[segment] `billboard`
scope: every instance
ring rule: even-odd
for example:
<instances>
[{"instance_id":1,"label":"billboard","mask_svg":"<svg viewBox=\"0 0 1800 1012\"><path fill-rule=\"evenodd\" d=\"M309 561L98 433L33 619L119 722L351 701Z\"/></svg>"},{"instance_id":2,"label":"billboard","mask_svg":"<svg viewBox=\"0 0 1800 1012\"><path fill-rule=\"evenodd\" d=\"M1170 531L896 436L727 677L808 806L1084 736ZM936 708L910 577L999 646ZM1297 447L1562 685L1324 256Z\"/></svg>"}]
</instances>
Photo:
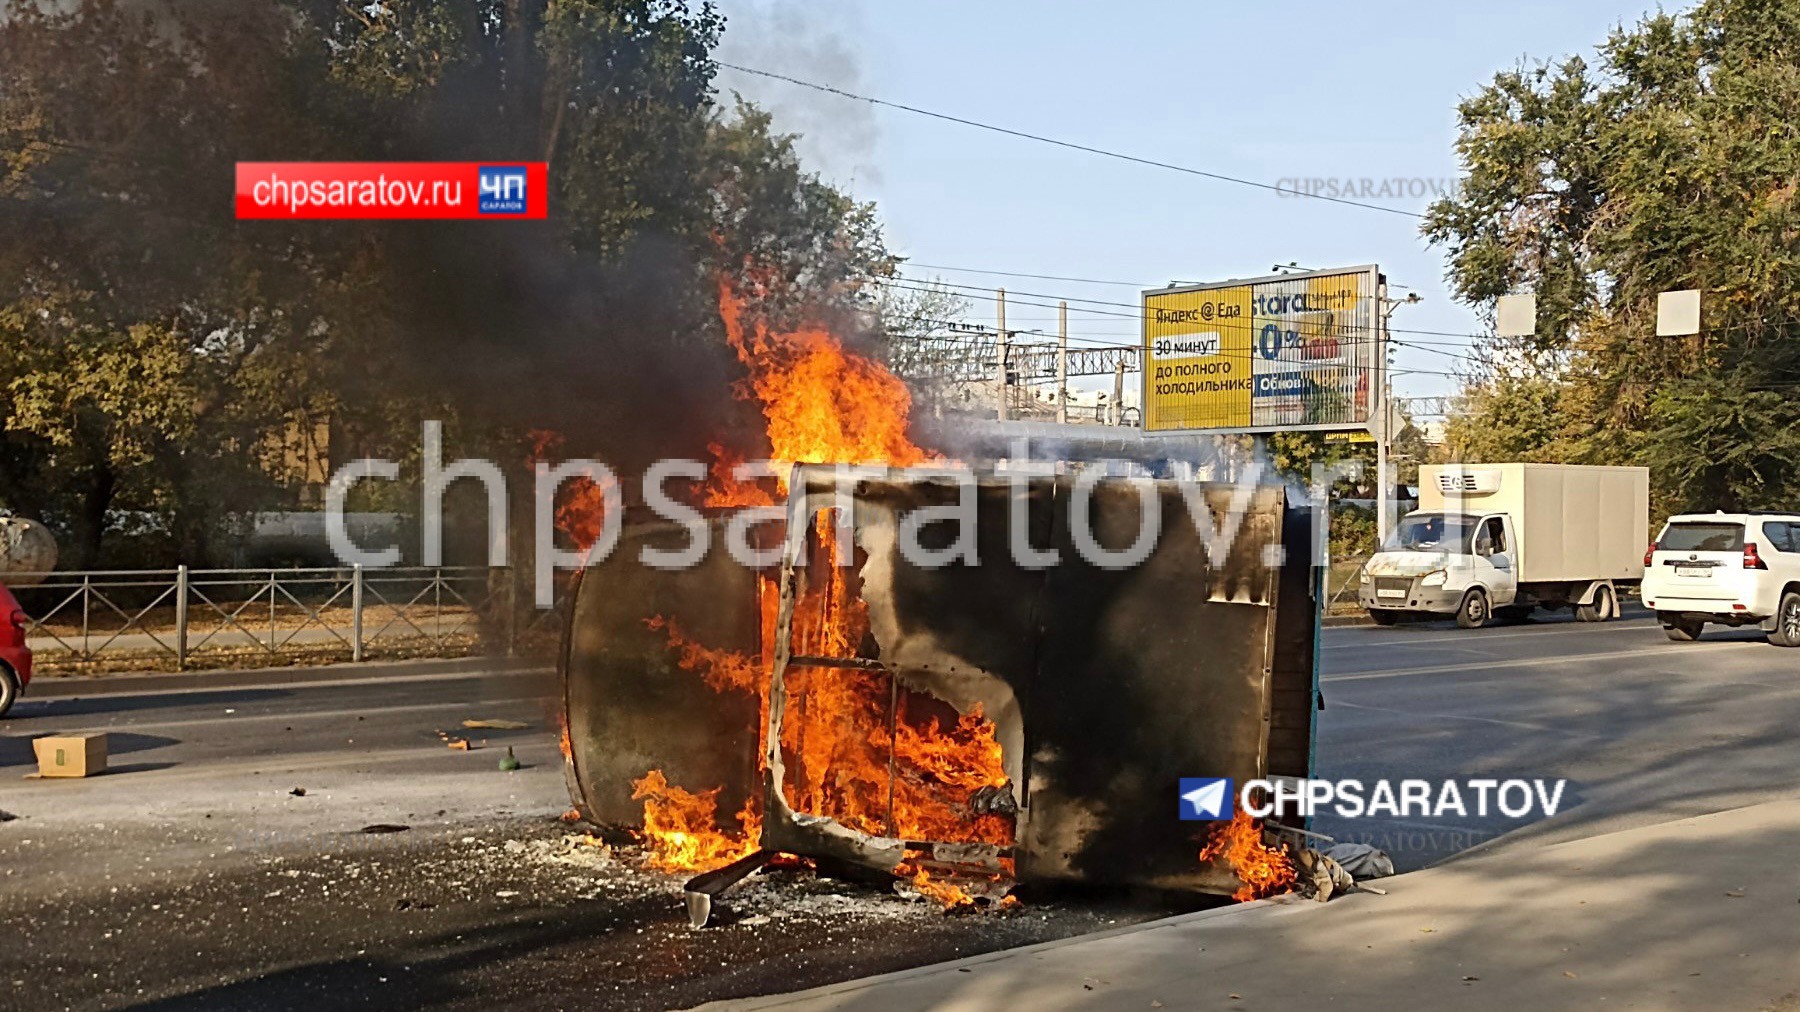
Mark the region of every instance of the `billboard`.
<instances>
[{"instance_id":1,"label":"billboard","mask_svg":"<svg viewBox=\"0 0 1800 1012\"><path fill-rule=\"evenodd\" d=\"M1378 377L1380 273L1376 265L1150 290L1143 292L1143 421L1145 431L1175 433L1369 429Z\"/></svg>"}]
</instances>

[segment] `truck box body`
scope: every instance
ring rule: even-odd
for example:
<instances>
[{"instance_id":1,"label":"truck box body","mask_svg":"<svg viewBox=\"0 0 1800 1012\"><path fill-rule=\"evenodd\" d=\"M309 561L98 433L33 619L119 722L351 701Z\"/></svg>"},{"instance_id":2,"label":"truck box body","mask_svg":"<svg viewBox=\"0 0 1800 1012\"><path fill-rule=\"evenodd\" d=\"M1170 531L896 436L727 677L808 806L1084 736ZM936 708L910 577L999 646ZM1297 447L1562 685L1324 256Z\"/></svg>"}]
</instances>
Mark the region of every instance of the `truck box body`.
<instances>
[{"instance_id":1,"label":"truck box body","mask_svg":"<svg viewBox=\"0 0 1800 1012\"><path fill-rule=\"evenodd\" d=\"M1420 467L1420 511L1454 511L1475 514L1505 513L1511 516L1519 542L1514 548L1519 583L1602 580L1637 581L1643 576L1643 555L1648 539L1648 468L1534 463L1487 464L1428 465Z\"/></svg>"}]
</instances>

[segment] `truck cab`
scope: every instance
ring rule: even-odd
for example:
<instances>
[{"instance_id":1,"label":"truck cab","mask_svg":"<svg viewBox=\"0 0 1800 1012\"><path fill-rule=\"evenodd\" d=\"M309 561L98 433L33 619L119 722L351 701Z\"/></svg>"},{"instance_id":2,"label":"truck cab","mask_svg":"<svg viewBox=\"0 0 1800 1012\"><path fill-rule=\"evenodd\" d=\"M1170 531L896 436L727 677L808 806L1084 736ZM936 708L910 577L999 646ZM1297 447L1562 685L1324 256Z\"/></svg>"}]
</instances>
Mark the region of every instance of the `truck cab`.
<instances>
[{"instance_id":1,"label":"truck cab","mask_svg":"<svg viewBox=\"0 0 1800 1012\"><path fill-rule=\"evenodd\" d=\"M1505 513L1485 514L1454 511L1417 511L1402 517L1388 541L1363 569L1358 598L1377 624L1390 624L1407 611L1457 615L1458 624L1470 629L1485 624L1495 613L1510 614L1519 594L1513 551L1516 536L1511 518Z\"/></svg>"},{"instance_id":2,"label":"truck cab","mask_svg":"<svg viewBox=\"0 0 1800 1012\"><path fill-rule=\"evenodd\" d=\"M1377 624L1390 624L1408 613L1453 615L1462 628L1477 628L1496 618L1519 619L1537 608L1571 608L1583 622L1616 618L1620 592L1639 583L1644 571L1639 534L1647 535L1648 473L1644 468L1531 463L1422 466L1419 509L1400 519L1391 536L1360 573L1358 600Z\"/></svg>"}]
</instances>

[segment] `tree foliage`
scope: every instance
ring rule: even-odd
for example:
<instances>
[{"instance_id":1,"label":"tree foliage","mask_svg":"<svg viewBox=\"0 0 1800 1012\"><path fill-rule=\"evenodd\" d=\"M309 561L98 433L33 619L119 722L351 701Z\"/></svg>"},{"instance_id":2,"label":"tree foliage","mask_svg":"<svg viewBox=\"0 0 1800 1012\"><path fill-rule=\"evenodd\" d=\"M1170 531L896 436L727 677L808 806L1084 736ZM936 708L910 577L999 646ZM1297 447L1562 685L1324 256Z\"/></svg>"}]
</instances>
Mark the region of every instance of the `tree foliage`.
<instances>
[{"instance_id":1,"label":"tree foliage","mask_svg":"<svg viewBox=\"0 0 1800 1012\"><path fill-rule=\"evenodd\" d=\"M1792 460L1800 403L1791 396L1800 375L1800 147L1800 0L1706 0L1685 14L1658 13L1610 35L1591 64L1582 58L1506 71L1460 106L1459 154L1466 170L1461 190L1431 207L1423 232L1449 252L1450 279L1459 298L1481 306L1518 289L1536 292L1540 317L1534 336L1504 344L1466 392L1452 429L1475 454L1649 466L1662 509L1751 507L1790 503L1800 489ZM1689 287L1703 291L1703 333L1697 340L1654 337L1657 294Z\"/></svg>"},{"instance_id":2,"label":"tree foliage","mask_svg":"<svg viewBox=\"0 0 1800 1012\"><path fill-rule=\"evenodd\" d=\"M1446 427L1446 449L1451 460L1468 462L1557 461L1568 455L1561 443L1563 413L1562 384L1540 372L1496 368L1479 381L1466 385L1455 400Z\"/></svg>"},{"instance_id":3,"label":"tree foliage","mask_svg":"<svg viewBox=\"0 0 1800 1012\"><path fill-rule=\"evenodd\" d=\"M752 279L770 314L863 316L875 305L862 282L895 269L873 211L807 173L764 112L716 99L711 54L725 23L713 6L661 0L391 0L369 5L323 0L84 0L10 4L0 17L0 504L45 517L75 540L73 562L97 562L109 516L142 511L162 519L184 561L207 562L219 518L296 500L266 459L282 436L329 418L334 457L415 453L421 418L444 418L462 451L519 457L527 429L561 429L570 455L598 455L621 467L669 453L697 453L737 416L724 396L736 364L718 337L717 278ZM231 177L236 161L548 160L552 216L545 222L237 222L232 215Z\"/></svg>"}]
</instances>

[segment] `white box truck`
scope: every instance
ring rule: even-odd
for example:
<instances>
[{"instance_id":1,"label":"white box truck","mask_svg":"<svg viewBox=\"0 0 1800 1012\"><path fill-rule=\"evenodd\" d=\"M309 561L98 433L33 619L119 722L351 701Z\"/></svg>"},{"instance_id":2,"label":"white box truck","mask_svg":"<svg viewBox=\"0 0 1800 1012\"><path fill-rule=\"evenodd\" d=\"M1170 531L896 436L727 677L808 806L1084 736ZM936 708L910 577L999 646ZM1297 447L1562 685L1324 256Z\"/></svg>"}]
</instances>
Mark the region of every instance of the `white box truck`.
<instances>
[{"instance_id":1,"label":"white box truck","mask_svg":"<svg viewBox=\"0 0 1800 1012\"><path fill-rule=\"evenodd\" d=\"M1462 628L1476 628L1494 619L1521 619L1533 609L1570 607L1581 621L1603 621L1617 616L1620 591L1642 580L1648 532L1648 472L1646 468L1527 463L1421 466L1419 508L1399 520L1389 540L1359 574L1359 601L1377 624L1390 624L1409 612L1454 615Z\"/></svg>"}]
</instances>

